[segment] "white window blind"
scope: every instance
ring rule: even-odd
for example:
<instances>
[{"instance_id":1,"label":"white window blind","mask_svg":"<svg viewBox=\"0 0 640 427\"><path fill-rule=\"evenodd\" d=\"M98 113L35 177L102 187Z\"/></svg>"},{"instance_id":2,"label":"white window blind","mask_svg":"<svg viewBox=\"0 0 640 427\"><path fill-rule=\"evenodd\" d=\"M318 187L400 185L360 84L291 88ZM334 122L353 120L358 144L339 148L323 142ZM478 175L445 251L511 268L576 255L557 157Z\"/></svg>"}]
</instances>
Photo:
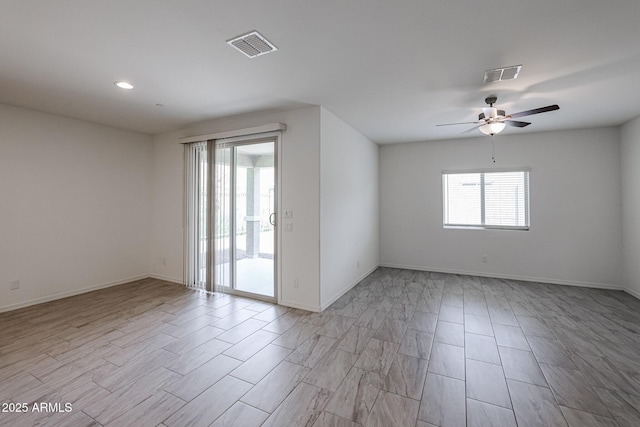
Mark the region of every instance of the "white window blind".
<instances>
[{"instance_id":1,"label":"white window blind","mask_svg":"<svg viewBox=\"0 0 640 427\"><path fill-rule=\"evenodd\" d=\"M445 227L460 227L514 229L529 230L529 170L508 170L499 171L447 172L443 172L443 223Z\"/></svg>"},{"instance_id":2,"label":"white window blind","mask_svg":"<svg viewBox=\"0 0 640 427\"><path fill-rule=\"evenodd\" d=\"M184 229L185 248L184 259L185 263L184 280L187 286L199 289L205 289L207 277L208 230L209 224L207 216L209 191L208 190L208 175L207 142L198 142L185 145L185 182L186 186L185 191L186 225Z\"/></svg>"}]
</instances>

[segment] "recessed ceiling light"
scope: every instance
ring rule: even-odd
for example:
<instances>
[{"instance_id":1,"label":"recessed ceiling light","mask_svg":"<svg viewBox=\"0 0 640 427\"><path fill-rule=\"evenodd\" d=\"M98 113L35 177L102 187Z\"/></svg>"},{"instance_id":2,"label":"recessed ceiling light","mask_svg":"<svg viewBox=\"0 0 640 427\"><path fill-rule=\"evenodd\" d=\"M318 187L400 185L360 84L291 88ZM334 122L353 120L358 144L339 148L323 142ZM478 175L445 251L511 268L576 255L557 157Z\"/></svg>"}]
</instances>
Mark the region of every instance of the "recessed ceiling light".
<instances>
[{"instance_id":1,"label":"recessed ceiling light","mask_svg":"<svg viewBox=\"0 0 640 427\"><path fill-rule=\"evenodd\" d=\"M129 90L134 88L134 86L127 82L123 81L117 81L119 82L114 82L115 85L120 88Z\"/></svg>"}]
</instances>

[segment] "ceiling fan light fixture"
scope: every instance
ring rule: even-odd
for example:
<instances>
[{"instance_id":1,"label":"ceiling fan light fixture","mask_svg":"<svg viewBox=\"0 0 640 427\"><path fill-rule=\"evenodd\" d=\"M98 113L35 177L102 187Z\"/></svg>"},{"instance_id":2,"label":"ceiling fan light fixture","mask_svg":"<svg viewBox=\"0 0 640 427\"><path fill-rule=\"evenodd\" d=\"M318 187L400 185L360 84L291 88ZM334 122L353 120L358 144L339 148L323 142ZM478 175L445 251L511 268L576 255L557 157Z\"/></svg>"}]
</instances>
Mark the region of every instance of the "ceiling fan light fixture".
<instances>
[{"instance_id":1,"label":"ceiling fan light fixture","mask_svg":"<svg viewBox=\"0 0 640 427\"><path fill-rule=\"evenodd\" d=\"M488 135L494 135L499 133L503 131L506 126L507 125L503 122L496 122L492 123L488 123L479 127L479 129L483 134Z\"/></svg>"}]
</instances>

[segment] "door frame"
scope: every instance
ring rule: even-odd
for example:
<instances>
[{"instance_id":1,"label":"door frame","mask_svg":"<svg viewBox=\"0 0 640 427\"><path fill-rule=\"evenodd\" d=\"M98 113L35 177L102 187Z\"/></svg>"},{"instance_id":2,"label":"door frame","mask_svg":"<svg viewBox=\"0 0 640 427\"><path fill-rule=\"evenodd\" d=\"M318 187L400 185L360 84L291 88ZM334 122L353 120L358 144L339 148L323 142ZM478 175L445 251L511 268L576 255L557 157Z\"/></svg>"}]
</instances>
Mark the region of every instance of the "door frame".
<instances>
[{"instance_id":1,"label":"door frame","mask_svg":"<svg viewBox=\"0 0 640 427\"><path fill-rule=\"evenodd\" d=\"M280 186L281 179L280 160L280 148L281 132L271 132L250 136L242 136L213 140L213 148L218 144L227 144L234 149L231 155L231 186L232 190L231 205L232 212L230 230L234 235L230 240L230 246L229 250L232 255L229 268L231 283L230 287L223 286L213 283L213 278L217 275L211 274L212 279L211 284L213 292L222 292L264 301L277 303L280 301L281 287L280 273L281 269L280 257L281 245L281 228L279 228L281 207ZM236 157L235 146L251 145L269 142L274 142L274 183L275 189L274 193L275 201L274 249L273 259L274 275L273 279L274 297L234 289L236 277L235 242L236 238L235 234L236 218L235 212L236 204L235 190L236 176ZM215 243L212 232L212 237L209 241L210 267L207 272L212 272L215 265ZM212 181L215 179L213 164L210 176ZM208 216L211 218L215 210L213 206ZM216 200L212 193L211 200Z\"/></svg>"}]
</instances>

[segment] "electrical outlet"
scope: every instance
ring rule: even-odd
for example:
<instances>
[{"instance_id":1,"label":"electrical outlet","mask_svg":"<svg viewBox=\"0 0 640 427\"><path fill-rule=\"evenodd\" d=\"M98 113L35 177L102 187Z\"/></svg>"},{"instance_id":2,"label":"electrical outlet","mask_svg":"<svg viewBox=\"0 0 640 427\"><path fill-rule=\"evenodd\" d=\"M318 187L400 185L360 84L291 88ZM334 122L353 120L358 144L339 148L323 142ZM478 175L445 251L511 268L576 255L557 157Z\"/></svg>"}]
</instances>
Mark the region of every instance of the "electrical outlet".
<instances>
[{"instance_id":1,"label":"electrical outlet","mask_svg":"<svg viewBox=\"0 0 640 427\"><path fill-rule=\"evenodd\" d=\"M293 230L293 223L288 223L286 224L285 225L285 231L290 232L294 231Z\"/></svg>"},{"instance_id":2,"label":"electrical outlet","mask_svg":"<svg viewBox=\"0 0 640 427\"><path fill-rule=\"evenodd\" d=\"M488 258L487 255L483 255L482 258L482 263L486 263L488 262Z\"/></svg>"},{"instance_id":3,"label":"electrical outlet","mask_svg":"<svg viewBox=\"0 0 640 427\"><path fill-rule=\"evenodd\" d=\"M299 279L297 278L295 278L293 282L293 286L294 288L298 288L299 286Z\"/></svg>"},{"instance_id":4,"label":"electrical outlet","mask_svg":"<svg viewBox=\"0 0 640 427\"><path fill-rule=\"evenodd\" d=\"M361 268L360 267L360 263L358 259L357 264L357 269Z\"/></svg>"},{"instance_id":5,"label":"electrical outlet","mask_svg":"<svg viewBox=\"0 0 640 427\"><path fill-rule=\"evenodd\" d=\"M12 280L14 281L10 281L9 286L11 291L12 290L16 290L20 288L20 281L18 280Z\"/></svg>"},{"instance_id":6,"label":"electrical outlet","mask_svg":"<svg viewBox=\"0 0 640 427\"><path fill-rule=\"evenodd\" d=\"M160 259L160 262L161 264L166 266L167 264L166 257L165 259L164 257Z\"/></svg>"}]
</instances>

